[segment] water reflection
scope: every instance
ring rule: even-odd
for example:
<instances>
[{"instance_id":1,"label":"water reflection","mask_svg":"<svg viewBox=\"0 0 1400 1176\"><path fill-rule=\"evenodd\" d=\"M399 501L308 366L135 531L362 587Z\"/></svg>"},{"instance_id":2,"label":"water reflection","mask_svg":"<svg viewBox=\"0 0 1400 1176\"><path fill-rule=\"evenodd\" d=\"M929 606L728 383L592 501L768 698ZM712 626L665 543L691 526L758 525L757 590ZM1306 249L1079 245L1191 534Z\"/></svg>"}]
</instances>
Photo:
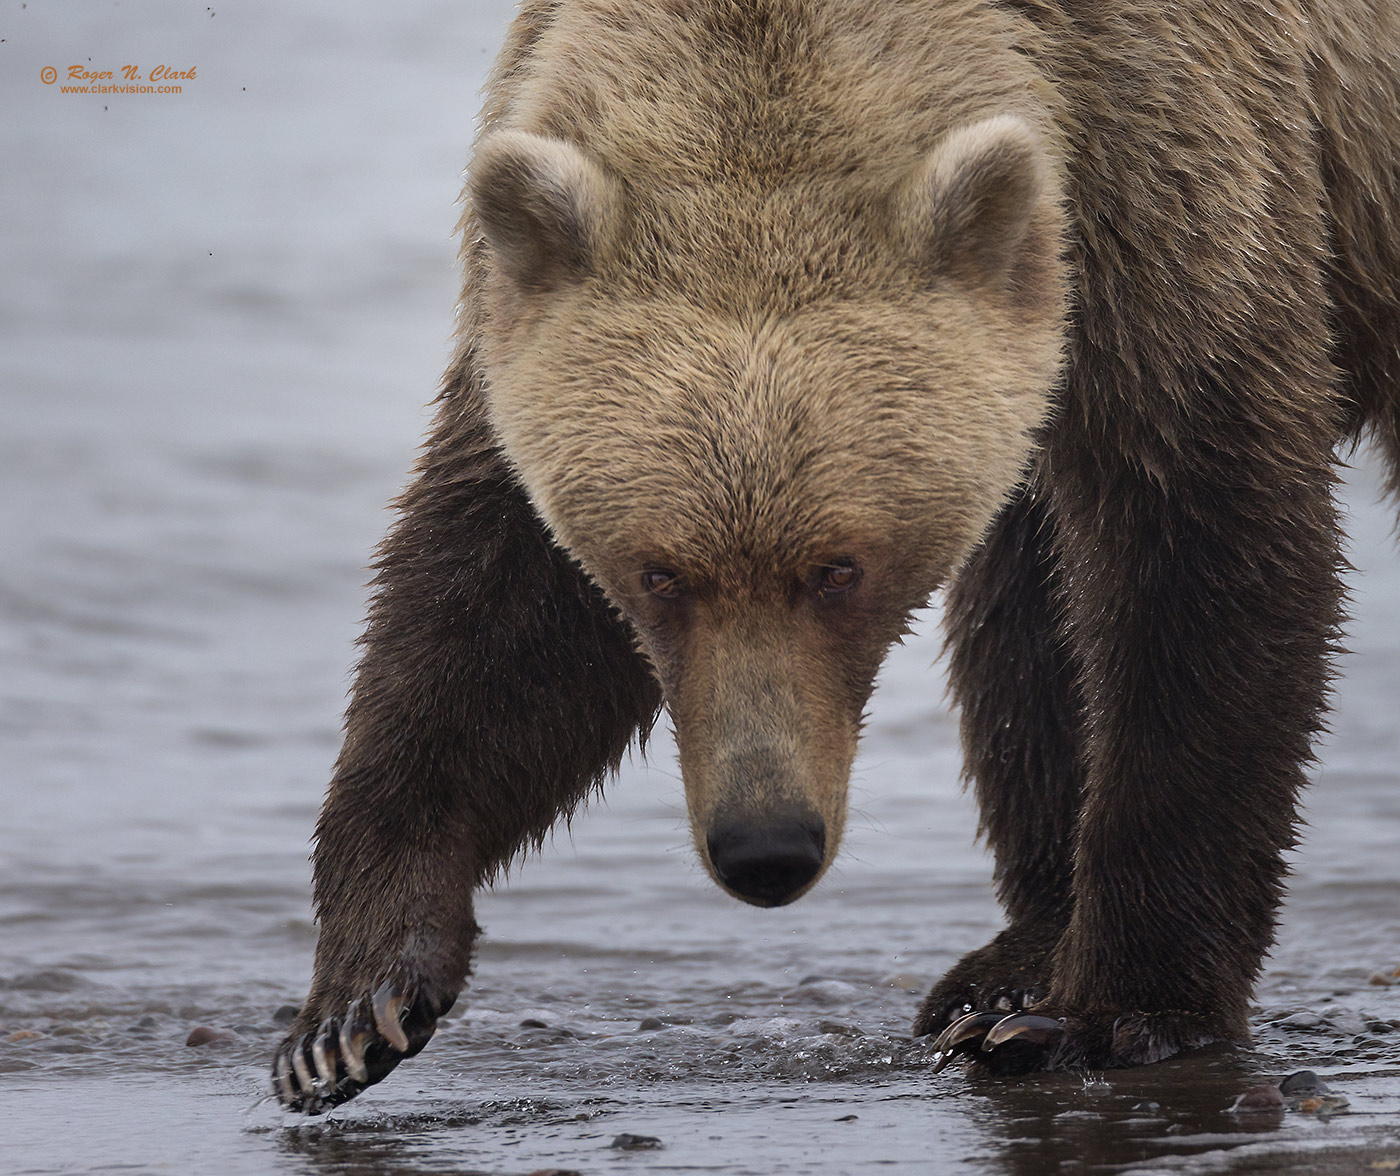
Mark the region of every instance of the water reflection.
<instances>
[{"instance_id":1,"label":"water reflection","mask_svg":"<svg viewBox=\"0 0 1400 1176\"><path fill-rule=\"evenodd\" d=\"M988 1134L999 1141L994 1151L998 1169L1008 1176L1038 1176L1059 1171L1119 1169L1166 1156L1182 1156L1215 1151L1242 1143L1240 1137L1278 1132L1285 1124L1285 1111L1235 1113L1228 1110L1243 1091L1260 1082L1255 1059L1245 1052L1218 1047L1131 1073L1110 1073L1084 1078L1075 1076L1031 1077L1009 1080L973 1078L968 1085L985 1101L989 1113Z\"/></svg>"}]
</instances>

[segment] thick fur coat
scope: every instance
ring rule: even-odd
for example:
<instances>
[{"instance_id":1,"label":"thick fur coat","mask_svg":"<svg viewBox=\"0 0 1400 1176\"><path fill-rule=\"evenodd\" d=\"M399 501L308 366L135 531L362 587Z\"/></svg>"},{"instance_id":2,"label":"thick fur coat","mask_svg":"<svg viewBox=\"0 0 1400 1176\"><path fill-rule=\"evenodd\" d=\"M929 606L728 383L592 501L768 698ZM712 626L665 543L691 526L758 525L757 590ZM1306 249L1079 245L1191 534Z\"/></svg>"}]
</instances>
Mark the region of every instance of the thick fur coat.
<instances>
[{"instance_id":1,"label":"thick fur coat","mask_svg":"<svg viewBox=\"0 0 1400 1176\"><path fill-rule=\"evenodd\" d=\"M476 934L471 894L578 805L666 705L676 729L697 852L720 886L759 906L791 901L815 883L841 844L847 776L876 669L913 609L946 584L954 696L1009 928L934 986L915 1027L1000 1069L1146 1063L1205 1042L1247 1040L1246 1001L1273 931L1303 773L1323 711L1341 604L1333 449L1368 429L1400 463L1400 15L1384 0L1100 2L1059 0L526 0L492 77L468 187L460 342L416 478L385 543L343 750L318 828L316 899L321 925L313 990L273 1066L279 1096L306 1111L343 1101L422 1047L464 983Z\"/></svg>"}]
</instances>

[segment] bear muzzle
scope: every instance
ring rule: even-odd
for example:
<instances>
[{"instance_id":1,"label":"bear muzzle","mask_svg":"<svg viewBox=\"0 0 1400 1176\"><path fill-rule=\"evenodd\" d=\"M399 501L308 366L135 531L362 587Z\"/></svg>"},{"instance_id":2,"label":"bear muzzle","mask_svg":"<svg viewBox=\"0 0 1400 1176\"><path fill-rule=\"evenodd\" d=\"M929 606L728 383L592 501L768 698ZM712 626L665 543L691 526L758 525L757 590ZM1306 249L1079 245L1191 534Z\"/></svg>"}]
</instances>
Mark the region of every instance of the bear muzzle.
<instances>
[{"instance_id":1,"label":"bear muzzle","mask_svg":"<svg viewBox=\"0 0 1400 1176\"><path fill-rule=\"evenodd\" d=\"M810 811L797 810L787 815L771 815L760 821L728 820L714 825L707 831L706 846L714 875L725 888L743 900L759 907L776 907L795 901L816 879L824 868L827 838L824 820Z\"/></svg>"}]
</instances>

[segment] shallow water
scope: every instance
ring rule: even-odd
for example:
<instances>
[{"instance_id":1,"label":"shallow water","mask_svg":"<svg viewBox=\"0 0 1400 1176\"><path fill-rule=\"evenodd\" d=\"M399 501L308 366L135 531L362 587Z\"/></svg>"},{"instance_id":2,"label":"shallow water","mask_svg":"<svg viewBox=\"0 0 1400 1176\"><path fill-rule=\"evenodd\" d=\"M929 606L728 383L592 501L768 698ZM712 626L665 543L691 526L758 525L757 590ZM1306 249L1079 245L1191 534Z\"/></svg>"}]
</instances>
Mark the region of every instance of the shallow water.
<instances>
[{"instance_id":1,"label":"shallow water","mask_svg":"<svg viewBox=\"0 0 1400 1176\"><path fill-rule=\"evenodd\" d=\"M0 1171L26 1173L114 1170L315 1173L602 1171L813 1172L1289 1169L1331 1155L1340 1166L1400 1155L1400 988L1367 981L1400 963L1400 571L1373 470L1363 464L1351 481L1355 624L1280 942L1259 989L1254 1052L1210 1052L1132 1073L990 1082L928 1072L928 1047L906 1036L923 988L1000 924L946 712L933 615L887 665L857 771L846 851L816 892L794 907L758 912L723 896L694 863L668 739L480 906L487 934L469 995L424 1054L357 1101L318 1121L285 1116L262 1097L277 1008L303 996L312 955L307 844L334 751L369 556L420 432L451 333L453 207L482 75L509 16L506 4L188 5L126 0L120 5L0 7L0 192L0 783ZM94 66L163 60L199 71L181 96L66 97L38 81L39 69L92 56ZM1345 1114L1227 1114L1234 1097L1256 1081L1312 1067L1351 1102ZM183 1044L195 1025L232 1030L232 1042L195 1049ZM621 1134L659 1137L661 1148L612 1148Z\"/></svg>"}]
</instances>

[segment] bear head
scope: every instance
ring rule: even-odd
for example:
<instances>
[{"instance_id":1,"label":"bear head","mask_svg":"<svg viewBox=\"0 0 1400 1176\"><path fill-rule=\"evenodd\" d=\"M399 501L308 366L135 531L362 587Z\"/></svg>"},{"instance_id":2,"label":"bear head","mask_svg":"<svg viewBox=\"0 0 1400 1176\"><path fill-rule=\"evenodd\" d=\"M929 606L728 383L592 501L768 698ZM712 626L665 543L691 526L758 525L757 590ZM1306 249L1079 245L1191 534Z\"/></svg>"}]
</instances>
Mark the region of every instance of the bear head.
<instances>
[{"instance_id":1,"label":"bear head","mask_svg":"<svg viewBox=\"0 0 1400 1176\"><path fill-rule=\"evenodd\" d=\"M1034 127L1020 116L995 114L945 131L931 147L874 167L796 174L739 166L721 175L650 177L633 162L621 167L581 143L513 128L489 130L479 145L468 183L468 246L479 262L479 355L496 436L540 516L631 625L662 686L676 735L695 845L709 872L733 895L760 906L782 905L805 893L835 857L844 827L849 772L878 667L917 609L956 570L1025 473L1062 364L1065 306L1059 171Z\"/></svg>"}]
</instances>

